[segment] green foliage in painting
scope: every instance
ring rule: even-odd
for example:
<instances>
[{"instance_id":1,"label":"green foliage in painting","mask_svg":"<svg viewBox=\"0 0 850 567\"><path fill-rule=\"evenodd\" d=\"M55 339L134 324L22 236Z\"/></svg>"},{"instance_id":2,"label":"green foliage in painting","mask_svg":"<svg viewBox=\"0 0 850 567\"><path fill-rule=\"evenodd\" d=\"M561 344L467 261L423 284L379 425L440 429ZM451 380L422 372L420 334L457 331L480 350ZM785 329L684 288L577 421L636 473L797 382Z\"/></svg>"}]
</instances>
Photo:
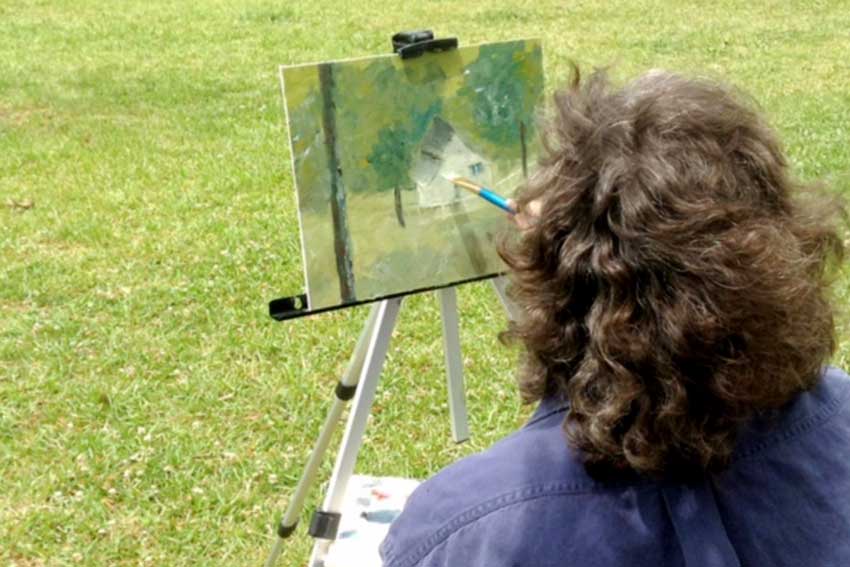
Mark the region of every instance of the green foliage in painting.
<instances>
[{"instance_id":1,"label":"green foliage in painting","mask_svg":"<svg viewBox=\"0 0 850 567\"><path fill-rule=\"evenodd\" d=\"M471 113L481 137L498 147L510 147L520 143L520 122L528 123L532 112L542 90L542 80L535 80L540 74L533 72L540 67L529 63L530 58L522 56L523 52L517 50L517 43L482 45L478 59L469 66L466 83L457 94L458 98L471 100ZM518 79L528 78L539 87L530 91L527 83ZM534 55L539 58L539 49Z\"/></svg>"},{"instance_id":2,"label":"green foliage in painting","mask_svg":"<svg viewBox=\"0 0 850 567\"><path fill-rule=\"evenodd\" d=\"M517 41L476 47L405 61L395 57L384 57L333 64L337 87L333 93L339 143L345 148L340 157L346 191L351 193L408 190L414 187L409 172L414 154L436 116L441 116L463 135L464 140L478 152L499 159L517 161L521 158L520 123L526 127L526 143L534 143L534 109L542 94L541 53L538 42ZM290 125L298 139L293 142L298 179L306 182L299 190L302 206L317 213L327 205L327 173L321 162L327 158L321 143L321 98L316 70L311 67L296 67L284 71L298 93L290 103Z\"/></svg>"},{"instance_id":3,"label":"green foliage in painting","mask_svg":"<svg viewBox=\"0 0 850 567\"><path fill-rule=\"evenodd\" d=\"M441 112L443 106L440 85L446 74L437 62L403 64L395 57L384 57L364 64L357 61L339 65L337 71L342 88L337 92L338 125L340 140L347 144L347 150L342 157L347 190L353 192L385 192L396 188L407 189L411 186L408 172L412 155L433 118Z\"/></svg>"},{"instance_id":4,"label":"green foliage in painting","mask_svg":"<svg viewBox=\"0 0 850 567\"><path fill-rule=\"evenodd\" d=\"M466 67L465 81L453 98L447 110L451 122L465 132L471 142L495 158L520 160L521 125L525 127L526 136L525 143L533 146L536 129L534 111L541 98L543 90L543 78L539 71L542 65L542 51L536 42L518 42L483 45L479 48L479 56Z\"/></svg>"},{"instance_id":5,"label":"green foliage in painting","mask_svg":"<svg viewBox=\"0 0 850 567\"><path fill-rule=\"evenodd\" d=\"M442 106L442 100L436 100L424 111L414 109L408 122L399 122L380 130L378 134L378 140L366 161L371 165L378 180L374 187L379 191L395 188L408 189L412 187L412 182L409 175L413 154L431 122L438 114Z\"/></svg>"}]
</instances>

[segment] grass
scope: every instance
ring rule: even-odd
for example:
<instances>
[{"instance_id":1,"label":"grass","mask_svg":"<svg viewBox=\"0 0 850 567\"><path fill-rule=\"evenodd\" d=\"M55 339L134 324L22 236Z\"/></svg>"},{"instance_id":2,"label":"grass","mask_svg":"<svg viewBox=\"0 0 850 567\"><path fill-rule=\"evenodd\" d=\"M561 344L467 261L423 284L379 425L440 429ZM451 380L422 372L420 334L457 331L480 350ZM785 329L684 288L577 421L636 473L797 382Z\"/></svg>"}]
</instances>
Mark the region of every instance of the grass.
<instances>
[{"instance_id":1,"label":"grass","mask_svg":"<svg viewBox=\"0 0 850 567\"><path fill-rule=\"evenodd\" d=\"M279 325L266 318L267 300L300 291L302 277L294 198L276 73L278 65L385 52L395 31L425 26L470 43L530 36L542 38L550 88L565 76L570 58L588 67L613 63L615 76L627 77L655 66L727 78L753 94L785 138L794 168L804 179L825 178L840 192L850 187L850 79L843 60L850 47L850 15L844 1L704 2L451 2L436 0L400 7L399 3L283 0L117 3L100 1L0 1L0 563L7 565L259 565L272 545L272 528L296 482L367 310L361 307ZM510 432L528 415L514 393L511 355L497 346L494 336L504 323L503 312L486 285L461 288L462 334L473 442L458 447L450 443L437 304L432 295L406 299L357 469L372 473L423 477ZM280 565L302 565L310 544L303 527L289 543ZM850 354L846 329L837 362L848 365ZM837 288L843 303L850 301L846 277Z\"/></svg>"}]
</instances>

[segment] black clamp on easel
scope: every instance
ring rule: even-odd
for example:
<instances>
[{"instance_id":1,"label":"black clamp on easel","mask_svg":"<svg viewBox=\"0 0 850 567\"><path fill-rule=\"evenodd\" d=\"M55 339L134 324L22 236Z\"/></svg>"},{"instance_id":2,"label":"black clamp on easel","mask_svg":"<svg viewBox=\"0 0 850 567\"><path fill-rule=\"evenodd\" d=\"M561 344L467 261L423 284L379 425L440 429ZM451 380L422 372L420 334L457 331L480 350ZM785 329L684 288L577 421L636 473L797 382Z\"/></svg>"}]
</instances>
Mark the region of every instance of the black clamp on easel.
<instances>
[{"instance_id":1,"label":"black clamp on easel","mask_svg":"<svg viewBox=\"0 0 850 567\"><path fill-rule=\"evenodd\" d=\"M427 52L439 52L452 50L458 48L458 42L457 38L447 38L435 39L432 30L417 30L400 32L392 36L393 51L398 54L402 59L406 59L418 57Z\"/></svg>"}]
</instances>

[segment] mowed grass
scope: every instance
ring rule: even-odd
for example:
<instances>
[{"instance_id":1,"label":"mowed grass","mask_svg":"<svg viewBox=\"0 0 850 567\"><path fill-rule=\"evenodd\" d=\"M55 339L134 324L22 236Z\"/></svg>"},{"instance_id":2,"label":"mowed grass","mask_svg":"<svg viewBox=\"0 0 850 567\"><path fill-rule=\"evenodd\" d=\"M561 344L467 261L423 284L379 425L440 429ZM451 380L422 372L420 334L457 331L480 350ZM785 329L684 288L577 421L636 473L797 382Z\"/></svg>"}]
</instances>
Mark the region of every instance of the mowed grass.
<instances>
[{"instance_id":1,"label":"mowed grass","mask_svg":"<svg viewBox=\"0 0 850 567\"><path fill-rule=\"evenodd\" d=\"M655 66L724 78L752 93L784 137L794 168L803 179L825 179L838 191L850 193L850 68L850 12L845 1L585 2L343 2L287 0L110 3L103 1L0 1L0 565L260 565L271 547L274 526L297 480L368 309L360 307L278 325L266 316L267 300L300 291L302 281L298 229L277 74L277 65L386 52L394 31L428 26L465 44L522 37L542 38L549 89L564 79L570 58L587 68L613 63L613 75L626 78ZM484 284L462 287L459 293L464 358L473 441L457 447L450 441L438 306L433 296L411 297L404 304L357 470L368 473L424 477L460 457L487 446L522 423L529 410L521 407L513 385L514 356L494 339L506 319L491 290ZM280 565L304 564L310 543L303 526L288 543ZM847 326L836 363L850 365ZM850 303L846 276L837 285L838 302ZM315 507L322 495L316 489L308 505Z\"/></svg>"}]
</instances>

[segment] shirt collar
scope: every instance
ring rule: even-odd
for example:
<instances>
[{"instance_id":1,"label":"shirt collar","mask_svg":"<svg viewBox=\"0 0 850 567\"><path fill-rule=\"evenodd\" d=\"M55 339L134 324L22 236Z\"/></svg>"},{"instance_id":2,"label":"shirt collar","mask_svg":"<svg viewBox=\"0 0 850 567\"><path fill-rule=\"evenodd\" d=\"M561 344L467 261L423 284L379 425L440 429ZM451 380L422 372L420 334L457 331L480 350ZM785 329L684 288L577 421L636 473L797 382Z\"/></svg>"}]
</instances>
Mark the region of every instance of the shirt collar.
<instances>
[{"instance_id":1,"label":"shirt collar","mask_svg":"<svg viewBox=\"0 0 850 567\"><path fill-rule=\"evenodd\" d=\"M542 420L554 414L565 411L568 407L568 402L558 396L549 396L542 399L526 425L527 426Z\"/></svg>"}]
</instances>

